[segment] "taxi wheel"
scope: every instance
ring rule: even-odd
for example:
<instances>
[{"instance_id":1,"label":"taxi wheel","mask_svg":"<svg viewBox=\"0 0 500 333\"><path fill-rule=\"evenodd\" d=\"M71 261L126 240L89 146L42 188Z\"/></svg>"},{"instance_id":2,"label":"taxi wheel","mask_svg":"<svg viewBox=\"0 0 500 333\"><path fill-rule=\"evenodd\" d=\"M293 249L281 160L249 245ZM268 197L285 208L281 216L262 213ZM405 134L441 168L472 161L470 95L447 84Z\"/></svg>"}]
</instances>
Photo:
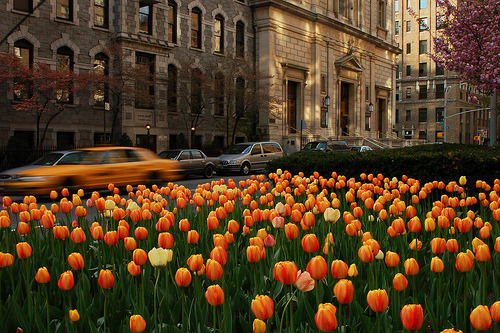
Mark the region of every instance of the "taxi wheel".
<instances>
[{"instance_id":1,"label":"taxi wheel","mask_svg":"<svg viewBox=\"0 0 500 333\"><path fill-rule=\"evenodd\" d=\"M150 187L155 184L159 187L162 182L162 180L160 177L157 172L153 172L147 177L148 181L147 180L148 187Z\"/></svg>"},{"instance_id":2,"label":"taxi wheel","mask_svg":"<svg viewBox=\"0 0 500 333\"><path fill-rule=\"evenodd\" d=\"M63 188L67 188L70 194L72 193L76 193L77 189L77 185L74 179L70 178L66 178L68 179L65 179L61 186L61 190Z\"/></svg>"},{"instance_id":3,"label":"taxi wheel","mask_svg":"<svg viewBox=\"0 0 500 333\"><path fill-rule=\"evenodd\" d=\"M241 170L242 174L246 176L247 175L250 173L251 168L249 163L245 162L242 166Z\"/></svg>"},{"instance_id":4,"label":"taxi wheel","mask_svg":"<svg viewBox=\"0 0 500 333\"><path fill-rule=\"evenodd\" d=\"M205 178L211 178L213 175L214 171L213 167L209 165L208 167L207 165L204 171L204 174L203 174Z\"/></svg>"}]
</instances>

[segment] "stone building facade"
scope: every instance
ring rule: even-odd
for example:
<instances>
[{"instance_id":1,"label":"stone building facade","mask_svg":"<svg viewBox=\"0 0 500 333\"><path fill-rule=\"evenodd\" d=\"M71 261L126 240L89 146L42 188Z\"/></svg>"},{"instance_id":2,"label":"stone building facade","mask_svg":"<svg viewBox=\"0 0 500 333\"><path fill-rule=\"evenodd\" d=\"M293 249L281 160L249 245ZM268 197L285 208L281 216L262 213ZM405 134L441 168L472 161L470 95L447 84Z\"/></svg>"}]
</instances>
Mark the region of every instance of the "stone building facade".
<instances>
[{"instance_id":1,"label":"stone building facade","mask_svg":"<svg viewBox=\"0 0 500 333\"><path fill-rule=\"evenodd\" d=\"M115 108L118 112L115 135L126 132L135 145L148 146L157 152L181 145L181 138L195 146L215 146L220 148L228 143L228 124L234 116L229 110L238 108L237 97L228 95L217 99L213 92L232 84L245 83L244 79L233 77L224 85L211 84L216 88L202 91L205 95L195 102L192 91L204 88L205 80L229 76L227 69L254 65L264 78L265 88L271 98L259 114L253 129L260 139L274 140L282 144L287 152L294 152L306 141L329 138L344 139L351 143L390 146L398 145L399 141L394 139L395 111L395 82L396 55L399 51L394 41L393 2L384 0L269 0L199 0L191 1L169 0L92 0L88 2L73 0L6 0L1 11L0 33L2 38L27 15L27 19L0 45L0 51L18 51L29 56L30 61L44 63L55 69L62 58L73 71L79 73L99 68L113 75L140 64L149 68L155 84L145 89L155 103L144 103L131 96L122 96L119 102L109 96L97 96L91 90L68 103L67 110L53 121L47 132L45 145L61 148L90 146L108 141ZM33 115L16 113L11 106L15 103L12 91L4 91L0 100L0 146L5 146L11 136L17 135L28 141L33 140L35 121ZM249 132L241 129L232 136L234 142L250 139ZM119 45L121 63L117 65L109 45ZM189 81L185 75L194 71L204 79L197 83ZM199 114L193 111L195 103L199 109Z\"/></svg>"},{"instance_id":2,"label":"stone building facade","mask_svg":"<svg viewBox=\"0 0 500 333\"><path fill-rule=\"evenodd\" d=\"M470 95L474 88L465 84L461 84L459 76L455 73L439 68L429 56L433 51L434 37L439 33L440 25L440 8L437 0L395 0L395 31L396 41L403 52L398 56L397 81L396 94L397 98L396 121L396 130L399 137L411 143L425 143L444 142L476 144L482 143L480 138L487 137L488 121L488 112L481 104L469 102Z\"/></svg>"}]
</instances>

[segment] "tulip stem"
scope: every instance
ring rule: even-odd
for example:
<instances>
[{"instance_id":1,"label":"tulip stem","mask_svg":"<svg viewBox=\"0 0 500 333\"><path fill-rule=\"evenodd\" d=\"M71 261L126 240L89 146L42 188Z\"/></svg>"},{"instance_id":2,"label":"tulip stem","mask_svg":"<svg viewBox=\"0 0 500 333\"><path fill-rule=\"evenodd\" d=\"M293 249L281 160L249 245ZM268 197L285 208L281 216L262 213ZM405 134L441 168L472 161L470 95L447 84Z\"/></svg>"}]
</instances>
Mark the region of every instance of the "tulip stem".
<instances>
[{"instance_id":1,"label":"tulip stem","mask_svg":"<svg viewBox=\"0 0 500 333\"><path fill-rule=\"evenodd\" d=\"M487 304L487 299L486 280L486 262L479 262L479 264L481 272L481 288L482 300L482 304Z\"/></svg>"},{"instance_id":2,"label":"tulip stem","mask_svg":"<svg viewBox=\"0 0 500 333\"><path fill-rule=\"evenodd\" d=\"M45 282L44 286L46 298L46 313L47 327L47 331L50 331L50 321L49 304L49 297L47 284Z\"/></svg>"},{"instance_id":3,"label":"tulip stem","mask_svg":"<svg viewBox=\"0 0 500 333\"><path fill-rule=\"evenodd\" d=\"M154 317L156 329L156 332L160 332L159 329L158 317L157 300L157 291L158 287L159 275L160 275L158 270L155 266L156 280L156 281L154 289Z\"/></svg>"},{"instance_id":4,"label":"tulip stem","mask_svg":"<svg viewBox=\"0 0 500 333\"><path fill-rule=\"evenodd\" d=\"M107 293L108 292L104 291L105 298L104 303L104 315L103 319L104 318L103 322L104 328L104 332L106 333L107 330L106 325L107 306Z\"/></svg>"},{"instance_id":5,"label":"tulip stem","mask_svg":"<svg viewBox=\"0 0 500 333\"><path fill-rule=\"evenodd\" d=\"M282 332L283 326L283 321L286 310L293 297L296 293L298 289L296 289L291 296L285 305L283 311L281 318L280 325L280 332ZM293 315L292 317L290 312L290 320L291 328L290 332L293 332ZM293 286L292 287L293 289Z\"/></svg>"},{"instance_id":6,"label":"tulip stem","mask_svg":"<svg viewBox=\"0 0 500 333\"><path fill-rule=\"evenodd\" d=\"M213 324L214 332L218 331L217 330L216 328L217 318L217 306L213 306L212 309L213 307Z\"/></svg>"},{"instance_id":7,"label":"tulip stem","mask_svg":"<svg viewBox=\"0 0 500 333\"><path fill-rule=\"evenodd\" d=\"M185 309L186 297L186 296L183 289L182 292L182 331L183 333L187 333L188 331L187 326L188 320L187 322L187 317Z\"/></svg>"}]
</instances>

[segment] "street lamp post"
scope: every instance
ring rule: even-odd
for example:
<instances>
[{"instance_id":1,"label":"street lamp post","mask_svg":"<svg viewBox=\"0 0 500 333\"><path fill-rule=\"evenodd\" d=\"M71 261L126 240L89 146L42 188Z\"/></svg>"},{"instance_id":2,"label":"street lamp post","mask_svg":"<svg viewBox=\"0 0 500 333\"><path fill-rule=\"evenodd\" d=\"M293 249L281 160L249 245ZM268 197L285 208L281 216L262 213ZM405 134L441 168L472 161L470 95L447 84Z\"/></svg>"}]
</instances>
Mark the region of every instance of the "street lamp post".
<instances>
[{"instance_id":1,"label":"street lamp post","mask_svg":"<svg viewBox=\"0 0 500 333\"><path fill-rule=\"evenodd\" d=\"M146 125L147 133L147 148L150 149L150 132L151 126L149 123Z\"/></svg>"}]
</instances>

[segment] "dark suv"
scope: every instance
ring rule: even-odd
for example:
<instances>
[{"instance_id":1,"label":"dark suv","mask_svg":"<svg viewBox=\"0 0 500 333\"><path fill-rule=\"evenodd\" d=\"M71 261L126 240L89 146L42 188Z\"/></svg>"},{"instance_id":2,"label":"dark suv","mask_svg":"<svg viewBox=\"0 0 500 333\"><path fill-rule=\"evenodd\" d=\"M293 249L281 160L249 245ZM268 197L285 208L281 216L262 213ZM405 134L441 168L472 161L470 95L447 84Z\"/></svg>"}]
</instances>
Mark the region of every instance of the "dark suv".
<instances>
[{"instance_id":1,"label":"dark suv","mask_svg":"<svg viewBox=\"0 0 500 333\"><path fill-rule=\"evenodd\" d=\"M351 149L350 148L345 141L335 140L325 140L323 141L312 141L308 143L302 148L301 152L316 151L328 152L329 151L348 151Z\"/></svg>"}]
</instances>

